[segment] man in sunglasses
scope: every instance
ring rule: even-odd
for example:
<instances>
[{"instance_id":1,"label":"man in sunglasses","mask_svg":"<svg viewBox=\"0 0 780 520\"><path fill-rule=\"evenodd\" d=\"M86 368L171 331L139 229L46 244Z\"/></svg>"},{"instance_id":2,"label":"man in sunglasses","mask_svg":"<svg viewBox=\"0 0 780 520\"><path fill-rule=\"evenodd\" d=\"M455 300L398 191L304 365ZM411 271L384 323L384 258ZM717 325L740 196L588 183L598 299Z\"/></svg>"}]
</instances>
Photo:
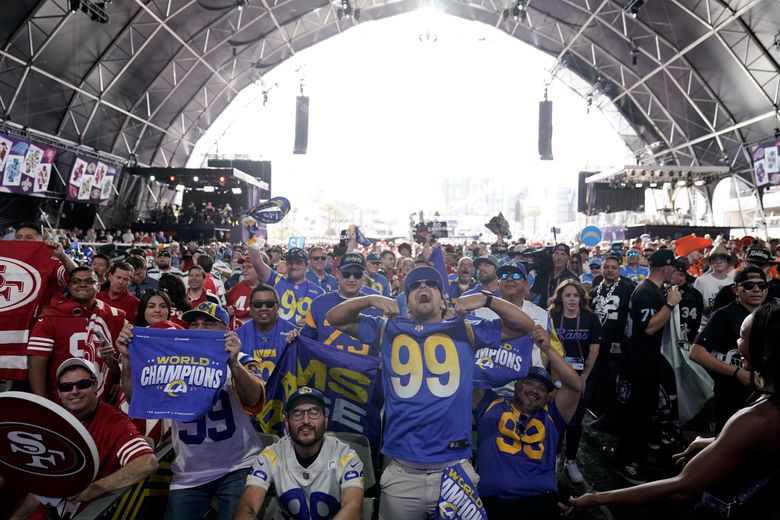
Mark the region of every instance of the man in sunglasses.
<instances>
[{"instance_id":1,"label":"man in sunglasses","mask_svg":"<svg viewBox=\"0 0 780 520\"><path fill-rule=\"evenodd\" d=\"M68 358L79 357L97 361L98 369L102 376L97 387L98 396L109 399L108 391L118 373L110 374L109 367L99 355L100 347L105 344L113 345L125 322L125 312L97 299L97 275L90 267L80 266L71 271L68 283L69 295L52 301L52 305L44 307L30 334L27 349L30 388L33 393L57 401L59 397L56 391L56 368Z\"/></svg>"},{"instance_id":2,"label":"man in sunglasses","mask_svg":"<svg viewBox=\"0 0 780 520\"><path fill-rule=\"evenodd\" d=\"M283 276L271 268L263 259L258 247L249 247L249 259L257 272L260 281L274 287L279 297L279 316L293 325L301 326L313 299L325 292L317 283L309 281L306 277L308 262L308 255L302 248L293 247L283 256L287 266L287 275Z\"/></svg>"},{"instance_id":3,"label":"man in sunglasses","mask_svg":"<svg viewBox=\"0 0 780 520\"><path fill-rule=\"evenodd\" d=\"M335 437L324 435L327 427L326 405L324 396L319 390L306 386L301 386L289 397L285 405L285 427L287 435L261 452L255 459L251 472L247 478L245 490L234 518L238 520L248 520L257 518L269 489L273 483L285 518L339 518L357 520L362 518L362 505L364 493L363 463L357 454L345 443Z\"/></svg>"},{"instance_id":4,"label":"man in sunglasses","mask_svg":"<svg viewBox=\"0 0 780 520\"><path fill-rule=\"evenodd\" d=\"M362 295L378 294L374 290L363 285L366 263L362 254L352 252L342 256L337 270L338 290L317 297L313 301L305 320L304 326L301 330L301 334L310 338L349 352L364 354L369 354L369 346L351 336L332 327L326 318L327 312L340 303L352 298ZM378 310L370 308L363 311L367 314L380 316L381 314Z\"/></svg>"},{"instance_id":5,"label":"man in sunglasses","mask_svg":"<svg viewBox=\"0 0 780 520\"><path fill-rule=\"evenodd\" d=\"M76 496L68 499L71 502L81 502L78 510L83 510L87 503L108 492L140 482L157 470L158 466L153 450L128 417L117 409L100 401L97 390L98 386L98 373L93 363L82 358L70 358L61 363L56 371L57 392L62 406L84 425L95 443L98 454L98 472L94 481ZM28 495L20 509L16 511L14 518L27 518L40 504L34 496Z\"/></svg>"},{"instance_id":6,"label":"man in sunglasses","mask_svg":"<svg viewBox=\"0 0 780 520\"><path fill-rule=\"evenodd\" d=\"M336 290L338 284L336 278L326 271L327 256L324 248L320 246L314 246L309 249L309 266L306 275L306 279L318 285L326 293Z\"/></svg>"},{"instance_id":7,"label":"man in sunglasses","mask_svg":"<svg viewBox=\"0 0 780 520\"><path fill-rule=\"evenodd\" d=\"M741 325L745 318L767 300L768 286L764 271L757 267L746 267L737 272L734 278L734 291L737 297L735 301L714 312L707 324L695 340L690 352L690 359L700 364L712 375L715 385L715 418L716 430L720 431L730 416L745 404L754 387L749 370L741 368L742 359L737 348Z\"/></svg>"},{"instance_id":8,"label":"man in sunglasses","mask_svg":"<svg viewBox=\"0 0 780 520\"><path fill-rule=\"evenodd\" d=\"M626 254L626 264L621 266L620 271L620 275L630 280L633 284L637 285L649 275L649 271L648 267L640 265L640 253L638 249L630 248Z\"/></svg>"},{"instance_id":9,"label":"man in sunglasses","mask_svg":"<svg viewBox=\"0 0 780 520\"><path fill-rule=\"evenodd\" d=\"M155 262L155 267L147 271L148 277L159 281L162 274L175 274L179 276L183 276L183 273L172 265L172 254L169 248L158 250Z\"/></svg>"},{"instance_id":10,"label":"man in sunglasses","mask_svg":"<svg viewBox=\"0 0 780 520\"><path fill-rule=\"evenodd\" d=\"M248 306L251 319L235 331L241 341L243 352L251 356L259 362L262 370L261 376L266 382L287 344L286 337L289 332L296 329L294 325L278 318L278 297L274 289L269 285L260 283L254 287L248 297Z\"/></svg>"},{"instance_id":11,"label":"man in sunglasses","mask_svg":"<svg viewBox=\"0 0 780 520\"><path fill-rule=\"evenodd\" d=\"M382 383L385 396L385 427L382 453L391 460L382 477L382 495L380 503L380 519L423 518L425 514L435 514L443 468L459 462L475 483L478 479L468 460L471 456L471 405L475 349L483 345L496 345L503 341L528 334L534 327L534 321L519 308L487 291L458 298L454 308L459 317L443 321L445 308L444 283L439 271L423 265L411 270L403 282L410 318L398 317L399 307L396 300L378 295L350 298L330 310L325 317L331 325L369 345L380 354L383 366ZM466 319L466 314L481 307L488 307L498 314L499 320ZM374 307L388 318L362 314L364 310Z\"/></svg>"}]
</instances>

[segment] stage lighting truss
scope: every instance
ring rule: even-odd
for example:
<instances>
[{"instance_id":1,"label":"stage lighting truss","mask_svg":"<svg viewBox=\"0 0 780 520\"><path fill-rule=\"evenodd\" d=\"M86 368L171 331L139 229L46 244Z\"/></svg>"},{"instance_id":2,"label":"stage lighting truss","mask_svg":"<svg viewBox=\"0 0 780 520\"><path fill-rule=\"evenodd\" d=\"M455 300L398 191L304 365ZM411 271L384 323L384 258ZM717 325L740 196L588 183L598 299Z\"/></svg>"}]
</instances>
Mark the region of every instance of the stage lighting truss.
<instances>
[{"instance_id":1,"label":"stage lighting truss","mask_svg":"<svg viewBox=\"0 0 780 520\"><path fill-rule=\"evenodd\" d=\"M109 22L109 15L106 8L107 4L111 4L110 0L99 2L95 2L91 0L68 0L69 9L73 14L80 10L86 14L88 14L91 20L104 24Z\"/></svg>"}]
</instances>

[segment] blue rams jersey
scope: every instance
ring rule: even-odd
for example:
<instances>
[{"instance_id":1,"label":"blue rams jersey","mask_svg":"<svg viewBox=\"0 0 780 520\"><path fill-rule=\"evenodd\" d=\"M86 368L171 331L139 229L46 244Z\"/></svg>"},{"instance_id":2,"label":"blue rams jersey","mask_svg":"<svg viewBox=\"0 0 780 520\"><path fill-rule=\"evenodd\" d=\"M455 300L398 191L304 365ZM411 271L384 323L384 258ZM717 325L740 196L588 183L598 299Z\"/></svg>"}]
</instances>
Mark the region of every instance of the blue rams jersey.
<instances>
[{"instance_id":1,"label":"blue rams jersey","mask_svg":"<svg viewBox=\"0 0 780 520\"><path fill-rule=\"evenodd\" d=\"M336 278L330 274L324 272L324 276L321 280L313 271L309 269L306 273L306 279L311 282L314 283L324 290L325 294L326 293L337 290L338 286L338 283Z\"/></svg>"},{"instance_id":2,"label":"blue rams jersey","mask_svg":"<svg viewBox=\"0 0 780 520\"><path fill-rule=\"evenodd\" d=\"M327 312L337 305L348 299L339 295L337 290L317 297L313 301L306 316L304 326L300 334L325 344L333 346L339 349L354 353L365 355L369 353L369 346L331 326L325 318ZM381 314L377 309L369 308L362 312L369 315L381 316ZM375 294L370 288L362 288L360 294L364 295Z\"/></svg>"},{"instance_id":3,"label":"blue rams jersey","mask_svg":"<svg viewBox=\"0 0 780 520\"><path fill-rule=\"evenodd\" d=\"M457 274L454 280L449 281L448 289L449 293L448 295L450 300L454 300L458 298L467 291L473 289L477 283L474 279L470 279L468 287L466 290L461 289L457 279Z\"/></svg>"},{"instance_id":4,"label":"blue rams jersey","mask_svg":"<svg viewBox=\"0 0 780 520\"><path fill-rule=\"evenodd\" d=\"M381 351L382 381L385 398L386 424L382 451L384 455L415 463L440 463L470 458L472 380L474 368L474 349L476 345L498 344L501 340L501 320L469 320L459 319L420 325L405 318L388 319L360 314L358 338Z\"/></svg>"},{"instance_id":5,"label":"blue rams jersey","mask_svg":"<svg viewBox=\"0 0 780 520\"><path fill-rule=\"evenodd\" d=\"M272 270L270 275L266 283L274 287L279 298L279 317L297 326L304 319L313 299L324 293L323 289L316 283L306 280L299 284L295 284L275 271Z\"/></svg>"},{"instance_id":6,"label":"blue rams jersey","mask_svg":"<svg viewBox=\"0 0 780 520\"><path fill-rule=\"evenodd\" d=\"M255 323L251 320L235 330L241 342L241 351L251 356L260 363L260 371L259 375L263 381L267 381L274 369L279 358L287 345L286 340L286 334L295 328L292 324L279 318L273 328L267 333L263 333L255 327Z\"/></svg>"},{"instance_id":7,"label":"blue rams jersey","mask_svg":"<svg viewBox=\"0 0 780 520\"><path fill-rule=\"evenodd\" d=\"M367 273L366 274L370 284L367 286L374 290L378 293L384 296L390 297L391 295L390 284L388 280L385 276L380 273L378 273L372 276Z\"/></svg>"},{"instance_id":8,"label":"blue rams jersey","mask_svg":"<svg viewBox=\"0 0 780 520\"><path fill-rule=\"evenodd\" d=\"M514 499L557 491L556 468L556 454L558 442L567 425L552 401L529 418L521 414L510 401L489 393L478 406L476 414L478 435L477 470L481 478L477 487L480 497L493 497L503 499Z\"/></svg>"}]
</instances>

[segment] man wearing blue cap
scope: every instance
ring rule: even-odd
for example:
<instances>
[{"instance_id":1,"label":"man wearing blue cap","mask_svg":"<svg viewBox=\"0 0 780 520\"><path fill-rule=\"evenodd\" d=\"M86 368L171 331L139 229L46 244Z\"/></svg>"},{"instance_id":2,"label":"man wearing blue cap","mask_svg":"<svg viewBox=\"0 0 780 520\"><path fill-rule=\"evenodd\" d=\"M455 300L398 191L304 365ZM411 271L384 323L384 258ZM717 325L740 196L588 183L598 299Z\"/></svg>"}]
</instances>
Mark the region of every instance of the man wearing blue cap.
<instances>
[{"instance_id":1,"label":"man wearing blue cap","mask_svg":"<svg viewBox=\"0 0 780 520\"><path fill-rule=\"evenodd\" d=\"M475 483L479 479L468 461L471 456L471 406L475 348L482 345L495 345L503 340L528 334L534 327L533 320L519 308L487 291L458 298L454 308L459 318L443 321L445 307L444 282L438 270L426 265L411 270L403 282L410 318L398 317L399 307L395 300L378 295L351 298L335 307L325 316L334 327L355 337L380 352L383 367L382 382L385 398L385 428L382 452L390 461L382 478L382 495L380 503L380 519L412 519L434 514L438 500L442 469L459 462ZM501 318L496 320L466 320L464 315L481 307L491 308ZM390 317L368 316L360 313L371 306Z\"/></svg>"},{"instance_id":2,"label":"man wearing blue cap","mask_svg":"<svg viewBox=\"0 0 780 520\"><path fill-rule=\"evenodd\" d=\"M628 279L636 285L649 276L649 271L648 267L640 265L640 251L634 248L630 248L626 254L626 264L622 265L620 269L620 275Z\"/></svg>"},{"instance_id":3,"label":"man wearing blue cap","mask_svg":"<svg viewBox=\"0 0 780 520\"><path fill-rule=\"evenodd\" d=\"M302 248L293 247L283 256L287 266L287 273L286 277L273 270L263 259L259 248L254 246L249 248L249 258L257 273L260 281L274 287L279 297L279 317L296 326L301 326L313 299L325 292L318 284L307 279L308 256Z\"/></svg>"},{"instance_id":4,"label":"man wearing blue cap","mask_svg":"<svg viewBox=\"0 0 780 520\"><path fill-rule=\"evenodd\" d=\"M327 312L340 303L349 299L363 295L378 294L374 290L363 285L366 264L363 254L353 252L342 255L337 272L338 290L317 297L313 301L306 316L304 326L300 333L307 337L349 352L364 354L368 354L369 346L331 326L326 317ZM367 314L382 315L376 309L371 308L364 310Z\"/></svg>"},{"instance_id":5,"label":"man wearing blue cap","mask_svg":"<svg viewBox=\"0 0 780 520\"><path fill-rule=\"evenodd\" d=\"M335 437L325 435L327 424L325 396L316 388L301 386L289 397L285 405L285 427L287 435L261 452L255 459L251 472L246 480L246 487L234 520L257 519L270 486L274 485L284 518L310 518L329 519L333 518L357 520L361 518L364 487L363 463L354 450Z\"/></svg>"},{"instance_id":6,"label":"man wearing blue cap","mask_svg":"<svg viewBox=\"0 0 780 520\"><path fill-rule=\"evenodd\" d=\"M592 287L594 278L601 275L602 259L599 257L594 257L589 259L588 264L589 270L580 275L580 281L582 284L586 284L590 286L585 289L588 290Z\"/></svg>"},{"instance_id":7,"label":"man wearing blue cap","mask_svg":"<svg viewBox=\"0 0 780 520\"><path fill-rule=\"evenodd\" d=\"M381 295L389 297L391 295L390 284L386 276L379 272L379 270L382 264L382 259L378 253L372 252L367 255L366 260L366 275L369 283L369 287Z\"/></svg>"},{"instance_id":8,"label":"man wearing blue cap","mask_svg":"<svg viewBox=\"0 0 780 520\"><path fill-rule=\"evenodd\" d=\"M474 390L478 438L477 462L481 477L478 490L490 520L515 520L522 511L522 518L558 518L561 512L558 506L556 470L556 453L559 440L575 414L583 386L580 378L571 366L551 347L549 334L537 325L533 332L533 341L549 359L551 369L560 379L560 386L552 402L548 400L550 393L557 388L543 367L531 367L526 376L516 381L512 398L497 397L493 392Z\"/></svg>"}]
</instances>

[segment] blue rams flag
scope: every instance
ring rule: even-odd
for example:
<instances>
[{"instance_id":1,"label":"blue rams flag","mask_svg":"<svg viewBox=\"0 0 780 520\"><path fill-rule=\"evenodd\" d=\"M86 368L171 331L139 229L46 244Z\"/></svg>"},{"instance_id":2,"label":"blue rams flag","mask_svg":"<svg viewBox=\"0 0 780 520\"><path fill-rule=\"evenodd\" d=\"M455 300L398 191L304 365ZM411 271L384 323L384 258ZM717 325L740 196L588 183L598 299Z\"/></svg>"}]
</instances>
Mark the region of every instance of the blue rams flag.
<instances>
[{"instance_id":1,"label":"blue rams flag","mask_svg":"<svg viewBox=\"0 0 780 520\"><path fill-rule=\"evenodd\" d=\"M248 216L252 217L261 223L277 223L283 219L289 212L291 207L289 200L283 197L274 197L251 208L247 213Z\"/></svg>"},{"instance_id":2,"label":"blue rams flag","mask_svg":"<svg viewBox=\"0 0 780 520\"><path fill-rule=\"evenodd\" d=\"M381 427L380 412L383 400L379 378L379 360L373 357L343 351L299 335L297 340L288 345L277 362L274 370L266 383L267 401L258 419L263 431L283 434L283 410L288 398L299 386L308 386L320 390L325 396L327 403L328 429L332 431L354 432L365 435L369 439L373 453L378 450Z\"/></svg>"},{"instance_id":3,"label":"blue rams flag","mask_svg":"<svg viewBox=\"0 0 780 520\"><path fill-rule=\"evenodd\" d=\"M159 329L138 327L133 327L133 338L129 349L133 384L133 394L128 414L132 418L159 419L166 418L181 421L190 421L198 419L211 409L214 401L226 381L228 369L227 362L229 356L224 347L224 331Z\"/></svg>"},{"instance_id":4,"label":"blue rams flag","mask_svg":"<svg viewBox=\"0 0 780 520\"><path fill-rule=\"evenodd\" d=\"M475 353L474 384L475 388L498 388L526 376L532 363L533 343L530 334L525 336L508 341L496 346L482 347L477 349Z\"/></svg>"},{"instance_id":5,"label":"blue rams flag","mask_svg":"<svg viewBox=\"0 0 780 520\"><path fill-rule=\"evenodd\" d=\"M359 226L354 225L350 225L350 229L340 230L340 240L349 240L350 232L351 230L354 234L356 243L366 247L371 245L371 241L365 237Z\"/></svg>"},{"instance_id":6,"label":"blue rams flag","mask_svg":"<svg viewBox=\"0 0 780 520\"><path fill-rule=\"evenodd\" d=\"M440 495L437 508L436 520L452 520L456 519L471 520L487 520L487 515L477 491L477 487L471 480L460 463L452 466L445 467L442 474Z\"/></svg>"}]
</instances>

